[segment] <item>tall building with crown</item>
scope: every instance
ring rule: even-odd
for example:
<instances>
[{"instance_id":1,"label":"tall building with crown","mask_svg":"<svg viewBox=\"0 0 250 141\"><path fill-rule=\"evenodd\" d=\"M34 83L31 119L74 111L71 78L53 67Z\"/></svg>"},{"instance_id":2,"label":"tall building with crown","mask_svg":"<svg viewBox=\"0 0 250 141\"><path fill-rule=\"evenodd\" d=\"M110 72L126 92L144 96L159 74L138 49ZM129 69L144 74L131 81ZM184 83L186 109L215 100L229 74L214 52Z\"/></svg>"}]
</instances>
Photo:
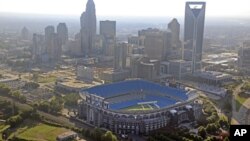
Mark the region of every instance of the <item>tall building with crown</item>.
<instances>
[{"instance_id":1,"label":"tall building with crown","mask_svg":"<svg viewBox=\"0 0 250 141\"><path fill-rule=\"evenodd\" d=\"M184 54L183 59L187 61L192 61L192 73L197 72L195 71L200 71L202 66L202 55L203 41L204 31L205 15L205 11L206 3L204 2L187 2L186 5L185 14L185 18L184 37Z\"/></svg>"},{"instance_id":2,"label":"tall building with crown","mask_svg":"<svg viewBox=\"0 0 250 141\"><path fill-rule=\"evenodd\" d=\"M86 8L85 12L83 12L80 18L81 29L80 34L81 32L81 49L84 57L90 56L93 52L94 44L95 44L96 28L96 16L95 5L93 0L88 0L87 5L86 3Z\"/></svg>"}]
</instances>

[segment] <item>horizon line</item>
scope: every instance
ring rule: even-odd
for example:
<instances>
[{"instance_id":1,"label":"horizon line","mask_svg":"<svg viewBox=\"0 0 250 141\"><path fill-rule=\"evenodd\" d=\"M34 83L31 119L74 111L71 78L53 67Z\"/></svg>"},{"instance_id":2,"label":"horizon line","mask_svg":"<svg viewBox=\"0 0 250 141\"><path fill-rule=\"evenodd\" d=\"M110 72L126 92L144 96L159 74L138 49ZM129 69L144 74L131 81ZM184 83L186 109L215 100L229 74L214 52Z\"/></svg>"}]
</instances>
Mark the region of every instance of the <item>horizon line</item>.
<instances>
[{"instance_id":1,"label":"horizon line","mask_svg":"<svg viewBox=\"0 0 250 141\"><path fill-rule=\"evenodd\" d=\"M40 16L44 17L45 16L52 17L56 16L71 17L79 17L79 19L81 14L78 15L74 14L69 15L61 14L54 14L38 13L24 13L8 12L0 12L0 15L5 15L6 13L6 16L14 15L18 15L33 16ZM182 17L182 15L171 16L165 15L159 15L151 16L141 15L137 16L129 15L95 15L98 17L108 17L125 18L129 18L127 17L134 18L167 18L165 17L170 18L184 18L184 13ZM237 15L231 16L228 15L224 16L212 16L206 15L206 18L231 18L250 19L250 16L235 16Z\"/></svg>"}]
</instances>

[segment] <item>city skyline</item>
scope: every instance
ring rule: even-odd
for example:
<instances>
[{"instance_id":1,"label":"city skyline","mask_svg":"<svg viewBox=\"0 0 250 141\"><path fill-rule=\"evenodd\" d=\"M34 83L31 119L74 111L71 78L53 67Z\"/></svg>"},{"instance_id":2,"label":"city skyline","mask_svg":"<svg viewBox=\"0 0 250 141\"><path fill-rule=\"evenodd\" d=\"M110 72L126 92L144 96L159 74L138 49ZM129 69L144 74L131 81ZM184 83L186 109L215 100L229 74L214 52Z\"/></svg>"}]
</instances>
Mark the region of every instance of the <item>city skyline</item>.
<instances>
[{"instance_id":1,"label":"city skyline","mask_svg":"<svg viewBox=\"0 0 250 141\"><path fill-rule=\"evenodd\" d=\"M132 0L121 1L113 0L100 1L102 0L93 0L96 4L96 10L97 16L146 16L144 17L151 16L182 16L184 13L184 9L185 5L183 4L188 0L183 0L173 1L165 0L143 1L143 5L141 0L132 1ZM73 4L72 1L66 0L60 0L62 1L56 0L50 1L46 0L38 2L37 1L27 0L20 1L16 0L2 0L0 3L0 13L23 13L59 15L72 15L79 16L85 9L85 4L88 0L75 0ZM208 7L207 9L207 16L216 17L230 17L234 16L241 17L245 17L250 16L250 9L247 7L250 3L248 0L229 1L223 0L218 1L214 0L205 1ZM235 10L231 10L235 8L235 5L238 5L242 8Z\"/></svg>"},{"instance_id":2,"label":"city skyline","mask_svg":"<svg viewBox=\"0 0 250 141\"><path fill-rule=\"evenodd\" d=\"M216 141L214 140L227 141L233 138L231 125L250 125L250 13L248 0L219 0L132 0L60 0L44 1L24 0L0 0L0 140L54 140L58 141L71 140L113 141L128 140L153 141L165 140Z\"/></svg>"}]
</instances>

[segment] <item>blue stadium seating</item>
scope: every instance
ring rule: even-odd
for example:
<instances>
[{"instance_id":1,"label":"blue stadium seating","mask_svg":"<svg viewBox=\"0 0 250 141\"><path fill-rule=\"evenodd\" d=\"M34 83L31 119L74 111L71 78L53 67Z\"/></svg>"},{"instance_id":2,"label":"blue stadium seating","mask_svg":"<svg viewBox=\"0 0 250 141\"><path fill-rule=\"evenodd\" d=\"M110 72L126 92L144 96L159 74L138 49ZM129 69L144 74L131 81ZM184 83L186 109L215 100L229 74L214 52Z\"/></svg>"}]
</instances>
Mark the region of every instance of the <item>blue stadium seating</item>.
<instances>
[{"instance_id":1,"label":"blue stadium seating","mask_svg":"<svg viewBox=\"0 0 250 141\"><path fill-rule=\"evenodd\" d=\"M156 96L148 95L143 99L138 99L126 101L121 102L112 104L110 104L110 109L112 109L116 110L125 108L136 105L139 103L144 102L148 102L157 101L157 103L156 103L160 108L175 104L177 101L174 100L166 97Z\"/></svg>"},{"instance_id":2,"label":"blue stadium seating","mask_svg":"<svg viewBox=\"0 0 250 141\"><path fill-rule=\"evenodd\" d=\"M90 88L82 90L82 91L87 92L91 94L95 94L105 98L111 97L122 94L126 94L131 92L140 91L145 91L152 94L157 93L165 94L167 96L166 97L154 95L148 95L142 100L132 100L113 104L109 105L111 109L119 109L130 106L135 105L139 102L156 101L157 101L157 105L160 107L164 107L170 105L175 104L177 101L170 97L174 97L180 100L184 101L188 99L188 96L187 96L185 91L180 89L173 88L166 86L162 86L158 84L151 82L143 80L127 80L129 81L125 81L116 83L97 86Z\"/></svg>"}]
</instances>

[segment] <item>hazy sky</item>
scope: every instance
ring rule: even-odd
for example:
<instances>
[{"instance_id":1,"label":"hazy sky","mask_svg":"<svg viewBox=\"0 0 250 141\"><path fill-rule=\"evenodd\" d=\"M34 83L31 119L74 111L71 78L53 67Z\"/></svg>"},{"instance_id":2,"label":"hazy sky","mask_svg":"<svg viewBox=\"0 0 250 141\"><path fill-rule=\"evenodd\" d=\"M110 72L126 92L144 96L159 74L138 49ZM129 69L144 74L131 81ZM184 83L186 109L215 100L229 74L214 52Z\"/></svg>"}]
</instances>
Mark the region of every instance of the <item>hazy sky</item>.
<instances>
[{"instance_id":1,"label":"hazy sky","mask_svg":"<svg viewBox=\"0 0 250 141\"><path fill-rule=\"evenodd\" d=\"M94 0L96 7L96 11L97 15L102 16L172 16L170 17L179 16L184 16L185 4L186 0ZM74 15L78 16L84 11L87 0L0 0L0 12L23 13L45 14L64 15ZM206 0L207 4L206 15L209 16L237 16L250 17L250 0Z\"/></svg>"}]
</instances>

